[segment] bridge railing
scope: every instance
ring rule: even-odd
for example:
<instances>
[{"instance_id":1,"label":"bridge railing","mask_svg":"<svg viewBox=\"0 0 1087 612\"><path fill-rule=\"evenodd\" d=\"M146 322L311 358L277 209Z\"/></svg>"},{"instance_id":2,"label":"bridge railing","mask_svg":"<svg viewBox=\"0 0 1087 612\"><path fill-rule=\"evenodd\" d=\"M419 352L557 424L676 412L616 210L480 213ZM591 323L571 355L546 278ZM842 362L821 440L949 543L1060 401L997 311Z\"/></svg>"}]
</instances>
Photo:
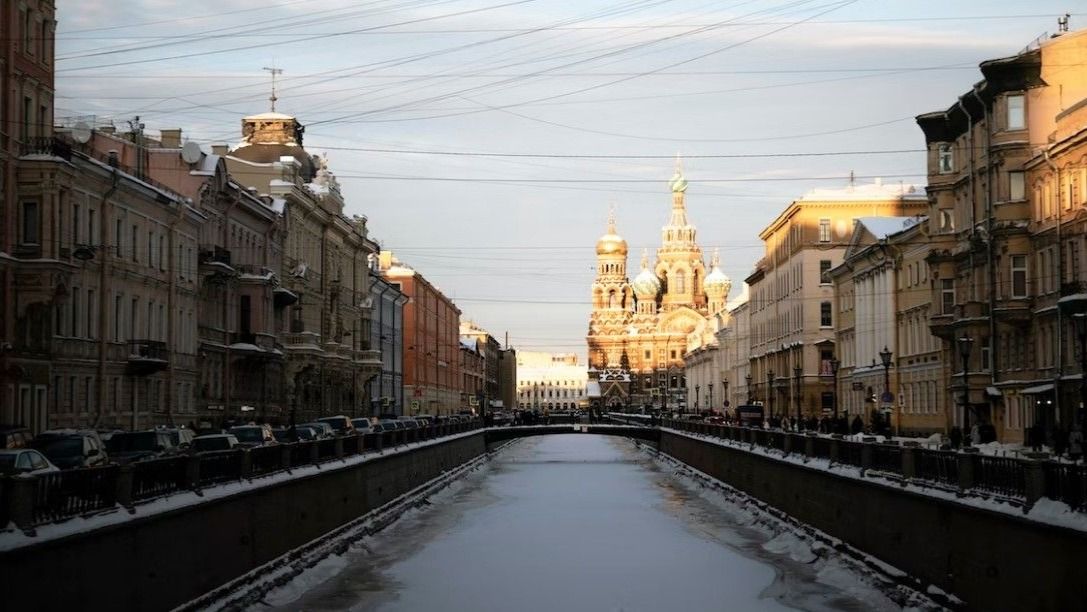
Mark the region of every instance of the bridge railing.
<instances>
[{"instance_id":1,"label":"bridge railing","mask_svg":"<svg viewBox=\"0 0 1087 612\"><path fill-rule=\"evenodd\" d=\"M457 422L419 428L344 436L313 441L304 441L252 448L179 455L129 464L76 469L37 475L0 478L0 530L11 522L31 536L35 527L123 508L129 508L184 491L198 491L231 482L255 480L268 475L311 465L338 461L346 457L381 452L401 444L435 439L481 429L479 422Z\"/></svg>"},{"instance_id":2,"label":"bridge railing","mask_svg":"<svg viewBox=\"0 0 1087 612\"><path fill-rule=\"evenodd\" d=\"M688 433L741 443L777 454L803 456L804 460L825 459L832 465L857 467L861 476L884 476L906 483L994 498L1028 509L1042 497L1066 503L1074 510L1087 513L1087 465L1062 463L1053 460L988 456L981 454L975 449L967 449L960 452L919 448L915 442L876 442L874 437L856 441L837 436L824 436L738 426L710 424L700 421L664 419L661 426Z\"/></svg>"}]
</instances>

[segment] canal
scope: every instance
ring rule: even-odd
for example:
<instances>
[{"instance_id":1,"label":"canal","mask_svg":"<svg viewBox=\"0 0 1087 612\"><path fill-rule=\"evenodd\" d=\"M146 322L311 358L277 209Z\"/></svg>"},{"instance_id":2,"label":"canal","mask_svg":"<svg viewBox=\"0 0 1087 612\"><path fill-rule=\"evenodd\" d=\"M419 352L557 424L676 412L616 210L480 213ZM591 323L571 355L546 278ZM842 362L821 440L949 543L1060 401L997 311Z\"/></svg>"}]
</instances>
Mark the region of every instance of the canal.
<instances>
[{"instance_id":1,"label":"canal","mask_svg":"<svg viewBox=\"0 0 1087 612\"><path fill-rule=\"evenodd\" d=\"M489 463L379 533L353 545L346 554L328 559L267 596L257 610L509 611L774 610L900 610L867 578L832 558L821 559L786 530L767 528L766 521L734 504L720 492L674 472L625 439L585 435L565 435L525 439L498 453Z\"/></svg>"}]
</instances>

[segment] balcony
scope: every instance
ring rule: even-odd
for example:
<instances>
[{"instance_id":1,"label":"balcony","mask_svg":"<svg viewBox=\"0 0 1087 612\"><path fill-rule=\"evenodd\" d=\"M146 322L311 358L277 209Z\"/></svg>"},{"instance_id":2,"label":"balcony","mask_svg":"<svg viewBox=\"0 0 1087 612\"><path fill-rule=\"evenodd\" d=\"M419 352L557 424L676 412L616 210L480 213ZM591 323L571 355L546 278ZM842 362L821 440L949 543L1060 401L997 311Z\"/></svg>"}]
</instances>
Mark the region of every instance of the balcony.
<instances>
[{"instance_id":1,"label":"balcony","mask_svg":"<svg viewBox=\"0 0 1087 612\"><path fill-rule=\"evenodd\" d=\"M271 286L278 285L278 280L275 274L270 270L263 266L249 264L233 266L240 274L239 280L246 283L257 284L263 284Z\"/></svg>"},{"instance_id":2,"label":"balcony","mask_svg":"<svg viewBox=\"0 0 1087 612\"><path fill-rule=\"evenodd\" d=\"M238 273L231 265L231 254L230 250L217 246L212 249L199 251L199 264L201 273L209 277L209 282L224 281L230 278L236 277Z\"/></svg>"},{"instance_id":3,"label":"balcony","mask_svg":"<svg viewBox=\"0 0 1087 612\"><path fill-rule=\"evenodd\" d=\"M231 343L229 347L232 354L260 359L273 359L282 357L283 353L276 346L275 338L271 335L251 332L234 332L230 334Z\"/></svg>"},{"instance_id":4,"label":"balcony","mask_svg":"<svg viewBox=\"0 0 1087 612\"><path fill-rule=\"evenodd\" d=\"M169 352L164 342L149 340L131 340L129 344L129 354L127 358L127 365L126 372L131 375L140 376L146 376L166 369L169 364Z\"/></svg>"},{"instance_id":5,"label":"balcony","mask_svg":"<svg viewBox=\"0 0 1087 612\"><path fill-rule=\"evenodd\" d=\"M291 332L282 334L282 338L284 347L289 354L302 354L323 355L325 351L321 347L320 334L316 332L301 331L299 332Z\"/></svg>"},{"instance_id":6,"label":"balcony","mask_svg":"<svg viewBox=\"0 0 1087 612\"><path fill-rule=\"evenodd\" d=\"M365 368L373 368L379 371L383 366L381 350L355 350L353 353L353 360L354 364Z\"/></svg>"},{"instance_id":7,"label":"balcony","mask_svg":"<svg viewBox=\"0 0 1087 612\"><path fill-rule=\"evenodd\" d=\"M45 137L37 137L27 139L20 143L19 152L20 156L47 156L58 157L70 162L72 155L72 151L70 146L66 143L51 136Z\"/></svg>"}]
</instances>

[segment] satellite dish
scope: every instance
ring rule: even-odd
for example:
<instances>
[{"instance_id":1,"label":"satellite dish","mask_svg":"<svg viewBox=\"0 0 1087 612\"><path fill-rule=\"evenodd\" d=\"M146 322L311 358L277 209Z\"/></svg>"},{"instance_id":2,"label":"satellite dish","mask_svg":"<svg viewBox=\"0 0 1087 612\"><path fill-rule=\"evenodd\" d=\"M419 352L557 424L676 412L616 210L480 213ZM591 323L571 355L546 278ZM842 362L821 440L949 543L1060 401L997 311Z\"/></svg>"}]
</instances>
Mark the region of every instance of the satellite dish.
<instances>
[{"instance_id":1,"label":"satellite dish","mask_svg":"<svg viewBox=\"0 0 1087 612\"><path fill-rule=\"evenodd\" d=\"M71 135L74 141L81 144L86 143L90 140L92 133L91 129L85 122L79 121L71 128Z\"/></svg>"},{"instance_id":2,"label":"satellite dish","mask_svg":"<svg viewBox=\"0 0 1087 612\"><path fill-rule=\"evenodd\" d=\"M201 161L204 155L198 143L191 141L187 141L183 146L181 150L181 157L186 163L193 164Z\"/></svg>"}]
</instances>

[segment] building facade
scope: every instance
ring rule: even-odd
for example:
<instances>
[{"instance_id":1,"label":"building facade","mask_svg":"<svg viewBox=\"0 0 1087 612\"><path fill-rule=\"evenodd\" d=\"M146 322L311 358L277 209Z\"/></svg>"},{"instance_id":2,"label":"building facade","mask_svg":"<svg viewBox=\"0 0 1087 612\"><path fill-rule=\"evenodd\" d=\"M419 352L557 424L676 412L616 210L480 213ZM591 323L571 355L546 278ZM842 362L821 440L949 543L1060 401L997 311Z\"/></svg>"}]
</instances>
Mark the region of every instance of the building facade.
<instances>
[{"instance_id":1,"label":"building facade","mask_svg":"<svg viewBox=\"0 0 1087 612\"><path fill-rule=\"evenodd\" d=\"M928 147L929 224L932 311L928 328L941 340L944 402L952 409L952 425L967 428L979 423L1004 441L1024 441L1028 428L1037 426L1049 435L1072 426L1080 402L1073 342L1075 332L1067 310L1058 306L1061 298L1080 294L1083 280L1082 224L1077 210L1082 202L1082 159L1074 158L1071 136L1083 128L1083 116L1075 111L1087 96L1087 74L1066 67L1087 55L1087 32L1079 31L1041 40L1014 56L981 62L982 79L946 109L916 117ZM1060 153L1061 165L1053 160Z\"/></svg>"},{"instance_id":2,"label":"building facade","mask_svg":"<svg viewBox=\"0 0 1087 612\"><path fill-rule=\"evenodd\" d=\"M589 377L585 366L578 363L577 355L572 353L556 354L543 352L519 351L516 356L517 360L516 406L521 409L539 411L543 413L551 411L567 411L588 407L589 399L587 386Z\"/></svg>"},{"instance_id":3,"label":"building facade","mask_svg":"<svg viewBox=\"0 0 1087 612\"><path fill-rule=\"evenodd\" d=\"M380 373L369 381L366 387L366 397L369 408L369 416L376 416L384 414L405 415L403 371L404 359L404 308L409 299L399 289L397 285L388 281L378 273L374 257L370 283L371 301L371 315L370 346L380 351L382 365Z\"/></svg>"},{"instance_id":4,"label":"building facade","mask_svg":"<svg viewBox=\"0 0 1087 612\"><path fill-rule=\"evenodd\" d=\"M750 288L750 346L752 395L767 405L767 415L797 417L820 417L834 411L834 386L830 364L835 355L834 290L829 272L841 262L854 230L854 220L867 215L884 216L913 216L926 212L926 197L910 186L876 184L852 186L842 189L816 189L790 205L759 234L766 246L766 253L746 280ZM890 287L882 293L890 295Z\"/></svg>"},{"instance_id":5,"label":"building facade","mask_svg":"<svg viewBox=\"0 0 1087 612\"><path fill-rule=\"evenodd\" d=\"M381 251L378 260L378 270L387 281L395 285L409 300L404 307L403 341L404 347L404 369L403 374L406 414L450 414L469 407L468 398L462 395L462 378L460 372L460 348L459 333L461 312L454 303L417 271L396 259L390 251Z\"/></svg>"},{"instance_id":6,"label":"building facade","mask_svg":"<svg viewBox=\"0 0 1087 612\"><path fill-rule=\"evenodd\" d=\"M483 394L480 405L489 410L497 407L497 403L501 401L500 382L501 373L500 360L502 349L501 345L495 337L472 321L462 320L459 327L459 333L462 341L468 339L476 342L478 351L481 355L483 360Z\"/></svg>"},{"instance_id":7,"label":"building facade","mask_svg":"<svg viewBox=\"0 0 1087 612\"><path fill-rule=\"evenodd\" d=\"M609 218L608 232L597 241L596 279L592 287L592 310L587 341L590 368L597 371L614 370L630 378L626 392L602 398L606 405L645 405L662 402L673 409L685 405L684 356L688 346L688 336L710 317L724 309L731 283L714 261L712 270L707 274L695 228L687 218L685 195L688 185L679 166L669 183L672 194L671 215L661 232L662 244L657 250L656 261L651 267L648 252L642 254L641 270L632 282L628 280L626 269L628 252L626 241L617 234L614 212ZM611 384L612 389L624 388Z\"/></svg>"},{"instance_id":8,"label":"building facade","mask_svg":"<svg viewBox=\"0 0 1087 612\"><path fill-rule=\"evenodd\" d=\"M282 215L284 238L281 268L276 272L279 284L273 290L279 298L272 319L285 353L284 371L287 418L308 420L324 415L343 414L357 416L370 413L370 404L365 395L366 383L382 371L381 352L371 344L370 258L376 254L376 244L369 239L365 217L344 215L344 201L337 181L324 158L309 155L302 147L303 126L292 116L272 112L247 117L242 120L242 143L228 153L224 151L228 171L240 184L270 198L272 208ZM200 269L212 275L223 260L214 251L201 254ZM242 250L262 248L254 235L243 234Z\"/></svg>"}]
</instances>

